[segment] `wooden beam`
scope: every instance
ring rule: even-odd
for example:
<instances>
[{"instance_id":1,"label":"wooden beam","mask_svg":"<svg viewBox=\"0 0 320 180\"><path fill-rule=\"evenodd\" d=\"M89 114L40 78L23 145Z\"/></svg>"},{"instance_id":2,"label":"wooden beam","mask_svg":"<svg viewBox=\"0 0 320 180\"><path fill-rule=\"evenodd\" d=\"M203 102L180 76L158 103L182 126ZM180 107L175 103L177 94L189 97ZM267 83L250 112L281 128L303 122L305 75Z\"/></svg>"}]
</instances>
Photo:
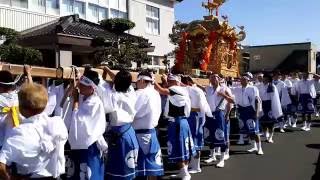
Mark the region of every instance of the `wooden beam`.
<instances>
[{"instance_id":1,"label":"wooden beam","mask_svg":"<svg viewBox=\"0 0 320 180\"><path fill-rule=\"evenodd\" d=\"M57 69L53 68L49 68L34 66L32 66L32 68L31 73L33 77L55 78L57 77ZM1 64L0 66L0 70L6 70L11 72L12 74L16 75L23 74L24 72L24 66L22 65L8 64L3 64L1 69ZM73 72L71 67L62 67L63 69L63 78L65 79L69 79L73 77ZM200 85L204 86L209 84L209 79L193 78L194 82ZM136 72L131 72L132 77L134 82L138 79L137 78L138 73ZM156 73L155 78L156 82L161 83L161 75ZM92 69L102 75L104 69L100 68L94 68ZM78 69L81 75L83 74L84 68L80 67L76 69ZM107 80L110 81L112 80L109 75L108 77L107 75ZM117 73L119 71L113 70L114 73Z\"/></svg>"}]
</instances>

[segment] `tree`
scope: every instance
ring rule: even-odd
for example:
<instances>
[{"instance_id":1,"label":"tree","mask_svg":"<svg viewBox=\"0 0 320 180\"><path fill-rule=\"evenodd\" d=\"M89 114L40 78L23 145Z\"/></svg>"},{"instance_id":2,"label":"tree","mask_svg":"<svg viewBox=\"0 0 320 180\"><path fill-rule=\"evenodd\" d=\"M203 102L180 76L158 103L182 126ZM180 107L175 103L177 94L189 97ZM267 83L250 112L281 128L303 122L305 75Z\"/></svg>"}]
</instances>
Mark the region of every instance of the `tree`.
<instances>
[{"instance_id":1,"label":"tree","mask_svg":"<svg viewBox=\"0 0 320 180\"><path fill-rule=\"evenodd\" d=\"M135 23L129 20L120 18L113 18L111 19L106 19L101 21L100 24L101 25L106 29L111 32L116 33L114 34L120 35L124 33L126 31L134 28L135 27Z\"/></svg>"},{"instance_id":2,"label":"tree","mask_svg":"<svg viewBox=\"0 0 320 180\"><path fill-rule=\"evenodd\" d=\"M30 48L23 47L16 44L17 38L19 34L18 32L12 29L8 28L0 27L0 36L4 38L4 42L0 47L0 57L1 61L4 61L9 63L18 64L42 65L42 55L40 51Z\"/></svg>"},{"instance_id":3,"label":"tree","mask_svg":"<svg viewBox=\"0 0 320 180\"><path fill-rule=\"evenodd\" d=\"M169 36L171 43L177 46L179 44L182 32L186 32L185 31L188 26L188 24L187 23L183 23L179 21L175 21L175 23L172 29L172 33L170 34L169 35Z\"/></svg>"},{"instance_id":4,"label":"tree","mask_svg":"<svg viewBox=\"0 0 320 180\"><path fill-rule=\"evenodd\" d=\"M188 24L187 23L183 23L179 21L175 21L174 25L172 29L172 33L170 34L169 35L170 42L176 46L174 50L173 51L168 53L167 56L174 56L178 50L178 46L181 38L182 33L186 31L186 29L188 26ZM169 63L170 62L167 62L163 64Z\"/></svg>"},{"instance_id":5,"label":"tree","mask_svg":"<svg viewBox=\"0 0 320 180\"><path fill-rule=\"evenodd\" d=\"M102 21L101 24L105 29L115 34L117 38L106 41L102 36L97 38L92 41L92 46L97 47L98 49L95 54L95 64L107 63L111 67L115 69L124 68L129 68L132 66L132 62L136 62L139 68L141 64L150 62L152 60L148 56L144 49L150 46L147 40L140 37L133 36L125 33L125 31L132 29L135 25L134 23L126 19L114 18L116 19L107 19Z\"/></svg>"}]
</instances>

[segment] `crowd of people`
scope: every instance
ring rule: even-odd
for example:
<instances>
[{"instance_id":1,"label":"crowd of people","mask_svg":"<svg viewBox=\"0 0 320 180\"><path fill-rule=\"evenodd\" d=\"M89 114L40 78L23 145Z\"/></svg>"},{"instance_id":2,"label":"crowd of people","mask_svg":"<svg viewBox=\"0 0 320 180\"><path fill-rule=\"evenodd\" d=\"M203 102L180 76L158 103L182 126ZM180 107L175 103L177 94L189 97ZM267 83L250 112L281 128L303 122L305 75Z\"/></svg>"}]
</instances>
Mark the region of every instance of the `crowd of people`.
<instances>
[{"instance_id":1,"label":"crowd of people","mask_svg":"<svg viewBox=\"0 0 320 180\"><path fill-rule=\"evenodd\" d=\"M259 73L254 76L249 72L244 74L238 79L226 78L218 74L209 74L210 85L204 87L195 83L190 76L172 74L162 75L162 83L155 82L153 74L147 70L140 72L134 84L130 72L122 70L115 74L106 66L102 76L88 67L81 76L75 71L74 78L69 82L58 80L52 80L45 86L34 82L29 65L25 67L25 75L15 77L8 71L0 71L0 178L5 180L14 179L72 179L76 180L131 179L138 177L144 177L151 180L164 175L163 158L157 134L157 127L161 115L168 121L167 131L168 137L167 144L168 162L177 164L180 170L178 174L172 176L186 180L192 179L190 174L201 173L200 161L201 153L203 149L205 132L209 131L210 157L203 162L208 163L217 162L215 166L222 169L229 158L230 112L234 109L239 125L239 137L238 144L243 144L246 137L251 140L252 148L247 151L260 155L264 154L261 143L263 137L268 143L274 143L274 131L277 126L283 134L288 126L297 127L297 121L300 116L303 122L302 131L311 131L311 119L312 113L318 115L316 106L320 90L319 75L307 73L293 73L289 75L277 72L263 74ZM112 82L105 81L107 76L111 76Z\"/></svg>"}]
</instances>

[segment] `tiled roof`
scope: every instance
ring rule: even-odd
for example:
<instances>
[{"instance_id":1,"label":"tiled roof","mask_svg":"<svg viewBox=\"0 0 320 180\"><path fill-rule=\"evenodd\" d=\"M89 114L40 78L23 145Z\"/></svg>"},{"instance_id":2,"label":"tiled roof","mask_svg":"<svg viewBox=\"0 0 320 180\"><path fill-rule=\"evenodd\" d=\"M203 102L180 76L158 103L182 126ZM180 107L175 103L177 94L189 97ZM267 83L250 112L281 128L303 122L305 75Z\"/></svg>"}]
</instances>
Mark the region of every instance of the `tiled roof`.
<instances>
[{"instance_id":1,"label":"tiled roof","mask_svg":"<svg viewBox=\"0 0 320 180\"><path fill-rule=\"evenodd\" d=\"M80 19L78 15L72 15L68 16L65 16L58 19L45 24L40 25L23 31L20 34L20 39L24 39L32 37L48 35L54 35L58 33L69 35L78 36L84 38L93 38L102 37L106 39L106 40L111 39L116 37L117 36L113 33L108 31L101 26L97 24L81 19ZM125 33L121 36L133 38L137 38L140 40L146 41L148 40L141 37L134 36L126 33Z\"/></svg>"}]
</instances>

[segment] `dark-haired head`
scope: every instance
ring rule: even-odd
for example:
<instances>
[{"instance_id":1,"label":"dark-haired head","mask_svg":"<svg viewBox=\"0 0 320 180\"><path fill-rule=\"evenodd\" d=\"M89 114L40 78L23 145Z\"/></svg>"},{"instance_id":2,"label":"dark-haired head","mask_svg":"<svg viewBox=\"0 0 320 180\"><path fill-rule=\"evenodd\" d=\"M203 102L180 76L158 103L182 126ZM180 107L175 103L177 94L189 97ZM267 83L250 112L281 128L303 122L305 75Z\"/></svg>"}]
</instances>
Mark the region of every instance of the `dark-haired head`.
<instances>
[{"instance_id":1,"label":"dark-haired head","mask_svg":"<svg viewBox=\"0 0 320 180\"><path fill-rule=\"evenodd\" d=\"M147 70L145 70L141 71L138 75L138 76L136 84L137 89L143 89L147 87L148 86L153 83L153 78L151 72Z\"/></svg>"},{"instance_id":2,"label":"dark-haired head","mask_svg":"<svg viewBox=\"0 0 320 180\"><path fill-rule=\"evenodd\" d=\"M263 80L265 84L270 83L272 83L273 79L271 75L269 74L265 74L263 78Z\"/></svg>"},{"instance_id":3,"label":"dark-haired head","mask_svg":"<svg viewBox=\"0 0 320 180\"><path fill-rule=\"evenodd\" d=\"M151 78L152 80L152 75L150 71L148 70L144 70L142 71L137 75L140 76L146 76Z\"/></svg>"},{"instance_id":4,"label":"dark-haired head","mask_svg":"<svg viewBox=\"0 0 320 180\"><path fill-rule=\"evenodd\" d=\"M191 77L187 75L186 76L182 76L181 78L181 82L186 85L193 85L194 83Z\"/></svg>"},{"instance_id":5,"label":"dark-haired head","mask_svg":"<svg viewBox=\"0 0 320 180\"><path fill-rule=\"evenodd\" d=\"M100 81L99 78L99 74L97 72L90 69L86 69L84 72L83 76L84 76L93 81L95 85L98 85Z\"/></svg>"},{"instance_id":6,"label":"dark-haired head","mask_svg":"<svg viewBox=\"0 0 320 180\"><path fill-rule=\"evenodd\" d=\"M126 70L120 70L116 75L114 79L114 85L115 89L117 92L121 92L126 93L128 90L132 82L132 77L130 73Z\"/></svg>"},{"instance_id":7,"label":"dark-haired head","mask_svg":"<svg viewBox=\"0 0 320 180\"><path fill-rule=\"evenodd\" d=\"M14 85L10 85L2 84L1 83L9 83L14 82L14 78L12 74L8 71L0 71L0 89L0 93L4 93L9 91L13 89L14 89L15 86Z\"/></svg>"},{"instance_id":8,"label":"dark-haired head","mask_svg":"<svg viewBox=\"0 0 320 180\"><path fill-rule=\"evenodd\" d=\"M186 85L190 84L188 82L187 76L181 76L181 82Z\"/></svg>"}]
</instances>

